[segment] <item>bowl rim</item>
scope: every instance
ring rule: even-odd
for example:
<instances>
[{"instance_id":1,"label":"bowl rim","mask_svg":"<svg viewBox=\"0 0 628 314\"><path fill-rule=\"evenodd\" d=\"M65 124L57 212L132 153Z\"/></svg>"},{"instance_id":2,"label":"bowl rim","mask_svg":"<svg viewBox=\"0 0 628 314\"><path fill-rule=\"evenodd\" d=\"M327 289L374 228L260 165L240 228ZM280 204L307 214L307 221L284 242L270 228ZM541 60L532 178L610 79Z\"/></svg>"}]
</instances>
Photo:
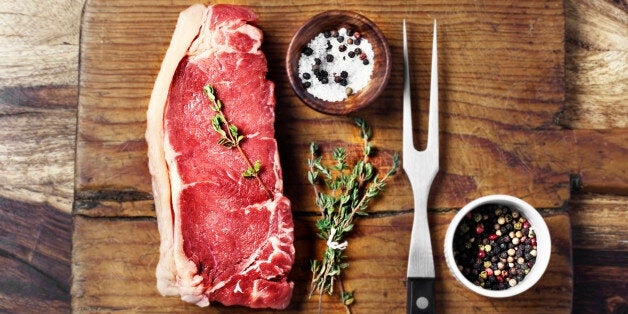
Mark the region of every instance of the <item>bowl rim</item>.
<instances>
[{"instance_id":1,"label":"bowl rim","mask_svg":"<svg viewBox=\"0 0 628 314\"><path fill-rule=\"evenodd\" d=\"M536 284L540 279L548 266L551 254L551 237L547 226L543 218L535 208L523 200L513 196L500 194L494 194L481 197L472 201L459 210L450 223L446 232L444 244L444 253L447 266L454 277L463 285L476 293L487 297L500 298L512 297L521 293L527 290ZM467 279L458 268L453 255L453 239L458 225L465 215L478 207L487 204L502 204L517 210L530 221L531 227L535 232L537 240L537 257L534 265L524 279L519 283L513 287L503 290L489 290L476 285Z\"/></svg>"},{"instance_id":2,"label":"bowl rim","mask_svg":"<svg viewBox=\"0 0 628 314\"><path fill-rule=\"evenodd\" d=\"M327 10L318 13L307 19L297 30L293 35L286 51L285 66L289 81L292 89L299 99L309 107L317 111L325 114L340 115L345 115L364 108L377 99L386 88L392 71L392 64L391 49L385 36L379 27L371 20L365 16L357 12L349 10ZM309 96L306 90L296 87L301 82L298 73L298 69L294 69L290 56L292 51L300 51L300 49L295 48L296 40L304 31L313 26L317 25L319 20L325 18L335 17L336 16L345 16L349 18L357 20L368 26L374 34L373 38L377 38L377 42L381 42L381 48L384 56L381 65L384 69L383 74L380 79L381 83L374 87L370 101L365 101L358 106L351 107L343 106L325 106L320 103L336 104L338 105L345 104L350 104L351 102L346 100L338 101L328 101L320 100L316 101L314 96Z\"/></svg>"}]
</instances>

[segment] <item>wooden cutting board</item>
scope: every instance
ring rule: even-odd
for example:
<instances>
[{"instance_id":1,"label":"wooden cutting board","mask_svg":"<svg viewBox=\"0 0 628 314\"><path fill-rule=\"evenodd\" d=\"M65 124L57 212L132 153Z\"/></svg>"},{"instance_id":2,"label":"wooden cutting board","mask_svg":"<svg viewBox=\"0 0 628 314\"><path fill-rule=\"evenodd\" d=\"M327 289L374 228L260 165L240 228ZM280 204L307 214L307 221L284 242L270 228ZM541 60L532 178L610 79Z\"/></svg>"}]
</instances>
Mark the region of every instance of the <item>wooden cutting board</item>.
<instances>
[{"instance_id":1,"label":"wooden cutting board","mask_svg":"<svg viewBox=\"0 0 628 314\"><path fill-rule=\"evenodd\" d=\"M315 237L314 197L306 181L306 161L309 143L316 140L326 152L339 145L355 151L360 145L351 117L322 115L303 105L290 89L284 66L284 56L293 33L308 18L327 9L353 10L373 20L388 38L393 58L393 70L387 90L368 108L351 115L365 118L374 127L373 143L377 148L376 165L385 167L392 153L401 151L401 108L402 84L401 27L404 17L408 23L414 103L422 109L415 112L417 137L424 138L426 127L432 23L437 18L439 25L439 45L441 170L432 187L429 203L433 247L435 251L437 304L440 312L571 312L572 296L571 244L569 218L563 207L570 194L570 175L577 162L570 153L575 143L554 121L564 105L564 10L562 1L480 1L472 0L365 2L346 4L329 1L230 1L250 8L259 15L259 27L264 31L265 41L262 48L268 58L269 78L276 83L276 132L284 174L286 195L292 200L295 223L297 256L291 277L296 287L288 312L313 312L319 300L307 298L310 277L308 261L321 255L324 243ZM241 312L242 308L199 309L174 298L162 298L156 291L154 274L159 244L144 142L145 116L149 95L179 12L194 2L186 1L92 0L85 4L81 36L80 79L74 219L72 308L78 312L108 311ZM475 295L456 282L446 268L442 248L445 231L456 210L477 197L500 192L525 199L543 213L550 228L554 248L547 273L533 289L516 298L493 300ZM359 221L346 252L350 266L345 279L346 289L355 290L355 313L405 312L405 278L413 201L408 180L401 171L369 209L374 214ZM343 307L335 297L323 298L324 312L343 312Z\"/></svg>"}]
</instances>

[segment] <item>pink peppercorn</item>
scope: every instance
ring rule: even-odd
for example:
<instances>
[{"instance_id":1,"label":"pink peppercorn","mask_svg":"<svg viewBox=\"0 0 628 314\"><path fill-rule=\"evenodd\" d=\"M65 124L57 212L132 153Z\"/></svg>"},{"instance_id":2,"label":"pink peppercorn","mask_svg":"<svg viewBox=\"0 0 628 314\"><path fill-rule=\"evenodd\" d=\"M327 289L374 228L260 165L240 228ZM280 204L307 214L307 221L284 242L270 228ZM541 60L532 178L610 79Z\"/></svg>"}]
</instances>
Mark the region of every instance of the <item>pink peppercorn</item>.
<instances>
[{"instance_id":1,"label":"pink peppercorn","mask_svg":"<svg viewBox=\"0 0 628 314\"><path fill-rule=\"evenodd\" d=\"M477 257L481 259L483 259L486 255L485 251L481 250L479 250L477 254Z\"/></svg>"},{"instance_id":2,"label":"pink peppercorn","mask_svg":"<svg viewBox=\"0 0 628 314\"><path fill-rule=\"evenodd\" d=\"M530 245L534 246L538 245L537 244L536 238L530 238Z\"/></svg>"},{"instance_id":3,"label":"pink peppercorn","mask_svg":"<svg viewBox=\"0 0 628 314\"><path fill-rule=\"evenodd\" d=\"M479 234L483 233L484 231L484 225L482 224L478 224L476 227L476 233Z\"/></svg>"},{"instance_id":4,"label":"pink peppercorn","mask_svg":"<svg viewBox=\"0 0 628 314\"><path fill-rule=\"evenodd\" d=\"M491 241L495 241L498 237L498 235L496 234L492 234L488 236L488 239Z\"/></svg>"},{"instance_id":5,"label":"pink peppercorn","mask_svg":"<svg viewBox=\"0 0 628 314\"><path fill-rule=\"evenodd\" d=\"M488 276L493 276L493 269L489 267L485 269L486 272Z\"/></svg>"}]
</instances>

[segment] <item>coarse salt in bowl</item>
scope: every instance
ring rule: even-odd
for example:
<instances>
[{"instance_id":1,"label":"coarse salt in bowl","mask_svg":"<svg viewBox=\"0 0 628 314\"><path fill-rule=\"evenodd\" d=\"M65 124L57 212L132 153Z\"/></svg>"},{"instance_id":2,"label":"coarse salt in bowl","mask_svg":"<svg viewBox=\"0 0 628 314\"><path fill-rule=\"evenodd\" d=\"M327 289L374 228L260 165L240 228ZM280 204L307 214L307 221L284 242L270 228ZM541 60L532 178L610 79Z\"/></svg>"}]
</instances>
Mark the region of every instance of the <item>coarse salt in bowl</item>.
<instances>
[{"instance_id":1,"label":"coarse salt in bowl","mask_svg":"<svg viewBox=\"0 0 628 314\"><path fill-rule=\"evenodd\" d=\"M507 195L489 195L477 199L464 206L453 218L447 230L444 245L444 253L447 265L451 273L462 285L478 294L489 297L498 298L512 297L529 289L536 284L543 274L549 263L551 252L551 239L549 231L543 218L536 209L521 199ZM482 287L467 279L460 269L454 254L454 241L460 240L456 238L456 231L464 219L477 212L476 210L487 205L502 205L520 213L529 222L530 228L534 232L536 239L536 261L527 274L520 282L516 282L515 286L510 286L503 290L493 290ZM483 226L487 228L493 228L493 226ZM475 250L474 246L471 250Z\"/></svg>"},{"instance_id":2,"label":"coarse salt in bowl","mask_svg":"<svg viewBox=\"0 0 628 314\"><path fill-rule=\"evenodd\" d=\"M306 105L320 112L330 114L347 114L365 107L374 101L386 87L391 71L390 49L383 34L372 21L353 11L332 10L317 14L302 25L294 35L288 48L286 59L286 69L289 80L295 93ZM319 76L314 73L314 67L322 72L327 75ZM329 32L337 32L331 37ZM311 77L304 78L305 73ZM352 43L357 39L358 44ZM328 81L322 82L323 77ZM304 51L311 48L309 52Z\"/></svg>"}]
</instances>

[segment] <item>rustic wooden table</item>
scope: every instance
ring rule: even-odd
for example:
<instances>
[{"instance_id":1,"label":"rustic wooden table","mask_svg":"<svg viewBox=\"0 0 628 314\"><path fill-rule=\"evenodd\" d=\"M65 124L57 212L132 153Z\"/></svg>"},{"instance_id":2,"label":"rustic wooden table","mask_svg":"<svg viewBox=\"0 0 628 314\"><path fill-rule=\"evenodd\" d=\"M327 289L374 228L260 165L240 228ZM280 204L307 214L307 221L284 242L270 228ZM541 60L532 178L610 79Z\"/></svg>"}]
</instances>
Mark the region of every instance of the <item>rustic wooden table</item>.
<instances>
[{"instance_id":1,"label":"rustic wooden table","mask_svg":"<svg viewBox=\"0 0 628 314\"><path fill-rule=\"evenodd\" d=\"M98 212L99 218L85 211L90 199L98 197L90 194L85 178L86 139L77 138L77 128L82 121L79 115L79 87L85 93L99 94L90 86L81 85L87 77L79 78L79 37L84 0L62 0L49 3L34 1L5 1L0 1L0 186L0 312L69 312L73 310L112 311L116 308L80 307L89 293L84 282L85 266L81 262L101 247L89 247L90 236L100 239L105 236L89 228L89 222L96 219L109 230L120 229L119 243L151 242L155 238L133 239L122 234L126 231L122 220L101 218L113 212L133 216L134 227L154 229L154 219L142 217L143 204L116 207L123 199L109 199L109 206ZM567 211L571 226L571 254L561 255L572 258L573 280L553 281L573 283L573 312L593 312L626 313L628 306L628 234L626 226L628 202L628 94L628 4L624 1L597 0L587 1L565 0L564 5L565 20L564 57L564 108L553 122L559 129L570 130L575 151L562 153L575 155L580 161L571 175L568 200L556 211ZM73 243L82 255L73 261ZM104 271L113 270L111 265L102 264ZM570 226L559 218L558 226ZM139 291L152 296L155 290ZM99 24L94 13L93 28ZM436 224L446 225L446 221L436 220ZM135 200L139 195L128 195Z\"/></svg>"}]
</instances>

